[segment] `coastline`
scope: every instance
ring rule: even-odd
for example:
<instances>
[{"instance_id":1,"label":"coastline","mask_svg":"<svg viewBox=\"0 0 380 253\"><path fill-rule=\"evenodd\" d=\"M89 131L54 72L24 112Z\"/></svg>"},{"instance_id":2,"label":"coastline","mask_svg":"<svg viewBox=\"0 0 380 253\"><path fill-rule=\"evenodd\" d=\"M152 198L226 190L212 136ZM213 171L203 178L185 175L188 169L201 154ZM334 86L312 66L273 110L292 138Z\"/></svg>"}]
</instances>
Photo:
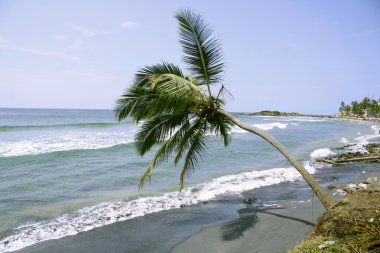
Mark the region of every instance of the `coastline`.
<instances>
[{"instance_id":1,"label":"coastline","mask_svg":"<svg viewBox=\"0 0 380 253\"><path fill-rule=\"evenodd\" d=\"M243 193L239 200L235 197L228 199L224 198L182 208L169 210L155 213L129 220L112 224L58 239L44 241L13 252L20 253L46 253L55 252L70 253L89 252L96 253L111 252L115 253L132 252L157 253L176 252L205 252L206 247L208 252L282 252L292 248L309 234L317 218L324 210L321 204L311 193L305 182L286 182L271 186L254 189ZM345 182L366 177L374 170L373 166L364 163L360 168L350 165L345 166L345 171L331 167L317 172L316 176L326 188L330 183ZM230 238L224 236L226 229L230 229ZM357 173L366 170L367 174ZM255 203L255 198L259 199L259 203Z\"/></svg>"},{"instance_id":2,"label":"coastline","mask_svg":"<svg viewBox=\"0 0 380 253\"><path fill-rule=\"evenodd\" d=\"M309 234L315 222L316 218L324 212L324 208L318 200L314 200L314 202L308 201L301 203L286 203L280 208L273 208L252 210L248 209L241 212L239 219L203 229L198 233L192 236L174 248L171 252L174 253L207 252L214 253L241 253L250 252L254 253L265 252L271 252L275 253L286 252L295 246ZM229 230L236 228L242 228L245 224L251 222L255 224L242 233L240 237L231 239L228 238Z\"/></svg>"},{"instance_id":3,"label":"coastline","mask_svg":"<svg viewBox=\"0 0 380 253\"><path fill-rule=\"evenodd\" d=\"M311 115L307 114L291 113L285 113L281 112L281 113L277 115L258 112L253 112L255 113L236 113L237 115L246 116L270 117L287 117L294 118L292 117L307 118L322 118L335 119L344 121L365 122L373 122L378 123L380 122L380 118L373 118L353 117L345 117L334 115Z\"/></svg>"},{"instance_id":4,"label":"coastline","mask_svg":"<svg viewBox=\"0 0 380 253\"><path fill-rule=\"evenodd\" d=\"M225 192L222 198L217 197L188 206L184 205L180 208L152 213L124 221L117 222L88 230L78 230L79 226L69 228L65 234L56 234L61 237L51 237L27 247L21 249L16 252L105 252L110 250L114 252L171 252L192 244L202 244L198 241L194 241L198 235L202 238L206 236L202 233L207 232L207 238L216 244L225 245L224 249L233 248L235 252L239 252L239 245L244 249L251 241L250 236L259 232L255 232L261 225L269 227L281 224L291 218L281 217L285 220L275 222L269 217L278 218L282 215L296 218L304 213L315 218L304 221L312 223L315 219L319 214L316 210L312 212L306 201L312 196L309 189L303 182L299 181L289 183L282 181L279 185L264 186L260 188L232 196ZM363 171L368 171L366 165L361 166L345 165L344 168L332 168L328 166L318 167L316 178L321 181L324 187L335 182L337 178L345 182L361 176L366 176ZM295 230L305 231L304 233L291 236L280 243L272 234L277 234L277 228L266 230L266 240L257 240L258 248L264 249L274 243L279 243L275 248L281 248L282 252L287 248L292 248L296 243L301 241L312 227L310 223L305 229L298 226L301 224L292 224ZM278 134L290 134L305 126L312 130L309 126L331 124L340 128L334 129L342 136L358 141L355 135L359 135L360 140L366 140L374 135L378 138L378 134L362 135L354 130L353 135L344 135L339 129L344 128L336 121L322 121L318 120L289 123L284 119L288 128L287 132L280 128L276 129ZM220 229L217 234L216 228L241 219L242 214L248 218L253 216L257 217L243 224L246 229L242 232L243 236L230 241L220 243ZM45 235L58 231L68 225L76 224L77 219L66 219L56 226L46 226L44 230L40 229L34 231L33 237L26 233L19 235L20 242L27 244L34 238L40 239ZM251 143L251 139L245 139L243 135L236 134L236 138L243 148L235 150L236 161L240 164L241 158L245 153L248 160L252 158L252 146L246 154L247 147L245 143ZM328 144L318 142L309 147L308 151L294 151L299 154L304 154L304 158L313 163L310 151L326 147L335 147ZM221 155L217 152L211 157L209 167L217 169L225 164L211 158L217 159ZM60 159L60 153L41 155L42 158L54 158L58 161L67 161ZM94 210L93 215L89 214L88 218L94 219L94 221L102 219L102 215L96 215L98 209ZM115 156L121 156L117 152L126 150L118 148L108 150ZM267 205L275 203L283 203L281 210ZM245 199L253 199L258 198L260 203L249 204ZM288 202L298 206L294 209L284 208ZM362 128L363 125L373 128L372 124L352 124ZM262 212L263 208L271 208L265 211L273 212L278 216ZM84 218L78 225L90 226ZM272 123L258 117L254 120L260 120L268 125ZM88 152L95 155L106 151L101 150ZM263 164L263 168L272 168L273 165ZM145 208L146 201L141 201L141 208ZM155 203L159 208L163 202L159 201ZM13 161L19 161L15 158L3 158ZM310 135L309 140L313 140L316 135ZM354 177L347 178L347 174L354 174ZM280 163L281 167L287 168L286 164ZM241 179L234 174L234 180ZM250 166L252 162L248 162L246 166ZM262 178L256 177L261 182ZM170 199L166 199L170 205ZM341 145L339 141L335 144ZM10 241L9 245L14 242Z\"/></svg>"},{"instance_id":5,"label":"coastline","mask_svg":"<svg viewBox=\"0 0 380 253\"><path fill-rule=\"evenodd\" d=\"M52 252L73 253L88 252L97 253L110 252L117 253L132 252L136 253L197 252L282 252L293 247L302 240L310 231L316 219L324 211L323 207L315 197L313 202L310 202L310 191L304 182L291 182L255 189L244 193L240 200L233 199L207 202L192 206L155 213L122 222L118 222L74 235L53 240L44 241L16 251L16 253L48 253ZM254 201L256 196L262 200L258 205ZM260 251L251 251L255 248ZM273 199L281 199L274 202ZM251 204L248 200L254 200ZM293 230L297 232L287 233Z\"/></svg>"}]
</instances>

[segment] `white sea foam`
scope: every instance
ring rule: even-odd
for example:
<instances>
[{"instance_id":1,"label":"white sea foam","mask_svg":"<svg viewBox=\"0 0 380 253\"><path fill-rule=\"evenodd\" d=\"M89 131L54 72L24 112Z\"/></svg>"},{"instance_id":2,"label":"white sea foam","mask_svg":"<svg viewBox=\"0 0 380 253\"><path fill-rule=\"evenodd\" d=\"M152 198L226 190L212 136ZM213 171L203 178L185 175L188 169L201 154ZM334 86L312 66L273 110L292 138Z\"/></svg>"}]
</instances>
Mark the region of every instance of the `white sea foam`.
<instances>
[{"instance_id":1,"label":"white sea foam","mask_svg":"<svg viewBox=\"0 0 380 253\"><path fill-rule=\"evenodd\" d=\"M327 120L325 119L320 118L304 117L287 117L269 116L257 116L255 117L259 117L263 118L264 121L273 120L277 120L288 122L292 121L299 122L312 122L310 123L319 122L324 122Z\"/></svg>"},{"instance_id":2,"label":"white sea foam","mask_svg":"<svg viewBox=\"0 0 380 253\"><path fill-rule=\"evenodd\" d=\"M274 123L262 124L254 124L254 126L262 130L270 130L276 127L282 129L284 129L289 125L285 123L275 122Z\"/></svg>"},{"instance_id":3,"label":"white sea foam","mask_svg":"<svg viewBox=\"0 0 380 253\"><path fill-rule=\"evenodd\" d=\"M274 123L260 124L255 124L251 125L265 131L271 130L274 128L285 129L288 125L287 123L273 122ZM232 129L232 133L246 133L247 131L237 126L234 126Z\"/></svg>"},{"instance_id":4,"label":"white sea foam","mask_svg":"<svg viewBox=\"0 0 380 253\"><path fill-rule=\"evenodd\" d=\"M380 127L375 125L372 125L371 128L373 131L373 133L371 134L363 135L355 138L356 144L352 146L346 147L345 150L347 152L359 152L364 153L368 152L365 147L365 145L369 144L371 139L374 139L379 137L379 131ZM343 142L342 139L347 139L343 138L342 137L341 142ZM357 134L362 134L359 132L357 132Z\"/></svg>"},{"instance_id":5,"label":"white sea foam","mask_svg":"<svg viewBox=\"0 0 380 253\"><path fill-rule=\"evenodd\" d=\"M0 252L7 252L17 250L47 240L56 239L86 231L116 222L130 219L165 210L180 208L181 206L192 205L226 194L231 195L238 195L244 191L285 182L290 182L302 180L302 176L292 167L290 168L277 168L259 171L249 171L238 174L219 177L214 179L210 182L192 187L185 188L182 192L172 192L154 197L145 197L130 201L106 202L93 206L80 209L74 212L63 215L51 220L44 221L32 224L26 224L17 228L15 234L9 236L0 240ZM306 169L313 173L316 171L310 164L305 164Z\"/></svg>"},{"instance_id":6,"label":"white sea foam","mask_svg":"<svg viewBox=\"0 0 380 253\"><path fill-rule=\"evenodd\" d=\"M374 133L357 137L355 139L357 142L358 143L354 146L348 148L348 151L351 152L357 152L366 153L367 151L364 146L368 144L371 139L377 138L379 137L379 133L378 132L380 128L378 126L374 125L372 125L371 128L372 129Z\"/></svg>"},{"instance_id":7,"label":"white sea foam","mask_svg":"<svg viewBox=\"0 0 380 253\"><path fill-rule=\"evenodd\" d=\"M340 140L340 142L344 143L348 143L348 140L346 138L342 137Z\"/></svg>"},{"instance_id":8,"label":"white sea foam","mask_svg":"<svg viewBox=\"0 0 380 253\"><path fill-rule=\"evenodd\" d=\"M306 117L304 118L290 117L283 120L284 121L289 121L304 122L308 122L312 123L317 122L323 122L327 121L324 119L312 118L308 118Z\"/></svg>"},{"instance_id":9,"label":"white sea foam","mask_svg":"<svg viewBox=\"0 0 380 253\"><path fill-rule=\"evenodd\" d=\"M97 149L110 147L116 145L129 143L133 141L133 134L126 132L86 132L73 131L69 132L63 132L60 134L52 134L50 133L43 135L29 137L15 141L8 142L6 141L0 141L0 157L18 156L27 155L32 155L52 152L73 150L80 149Z\"/></svg>"},{"instance_id":10,"label":"white sea foam","mask_svg":"<svg viewBox=\"0 0 380 253\"><path fill-rule=\"evenodd\" d=\"M98 149L111 147L117 145L130 143L134 141L134 135L137 128L134 128L123 131L106 131L102 132L96 131L75 131L49 132L42 134L30 136L22 136L16 140L12 141L4 141L0 140L0 157L4 157L30 155L34 155L62 151L92 149ZM286 128L288 124L273 122L275 123L261 124L255 124L254 126L264 130L270 130L276 127L282 129ZM232 133L246 133L246 131L236 126L232 128Z\"/></svg>"},{"instance_id":11,"label":"white sea foam","mask_svg":"<svg viewBox=\"0 0 380 253\"><path fill-rule=\"evenodd\" d=\"M329 155L333 155L337 153L332 152L329 148L319 148L321 149L317 149L313 151L310 155L312 158L316 158L325 157Z\"/></svg>"}]
</instances>

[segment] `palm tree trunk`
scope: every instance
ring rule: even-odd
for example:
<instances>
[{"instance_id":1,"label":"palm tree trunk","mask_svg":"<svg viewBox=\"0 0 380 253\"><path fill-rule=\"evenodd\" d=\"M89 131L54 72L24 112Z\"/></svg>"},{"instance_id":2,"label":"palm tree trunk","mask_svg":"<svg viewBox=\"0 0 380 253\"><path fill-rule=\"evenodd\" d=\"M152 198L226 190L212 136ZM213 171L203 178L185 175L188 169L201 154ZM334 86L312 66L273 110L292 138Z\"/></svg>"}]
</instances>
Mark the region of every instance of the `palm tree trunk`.
<instances>
[{"instance_id":1,"label":"palm tree trunk","mask_svg":"<svg viewBox=\"0 0 380 253\"><path fill-rule=\"evenodd\" d=\"M224 115L241 128L257 135L269 142L271 144L286 157L289 161L296 169L302 176L317 196L326 209L328 209L333 206L336 202L332 198L320 185L314 178L293 155L291 155L283 145L278 141L264 131L250 125L244 123L231 114L221 109L218 109L218 112Z\"/></svg>"}]
</instances>

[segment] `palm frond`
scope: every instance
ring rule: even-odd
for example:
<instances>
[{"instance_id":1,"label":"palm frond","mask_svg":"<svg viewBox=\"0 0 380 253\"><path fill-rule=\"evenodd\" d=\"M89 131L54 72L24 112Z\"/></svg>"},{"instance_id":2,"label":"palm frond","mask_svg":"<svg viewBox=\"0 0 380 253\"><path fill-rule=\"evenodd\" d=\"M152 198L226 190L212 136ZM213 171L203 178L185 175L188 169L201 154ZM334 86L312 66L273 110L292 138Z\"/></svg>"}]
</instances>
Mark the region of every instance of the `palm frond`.
<instances>
[{"instance_id":1,"label":"palm frond","mask_svg":"<svg viewBox=\"0 0 380 253\"><path fill-rule=\"evenodd\" d=\"M193 76L197 79L201 81L200 84L205 84L207 85L219 82L221 81L224 64L222 60L222 52L220 43L216 39L212 37L213 29L209 28L201 16L190 10L184 10L177 13L176 17L179 22L180 28L180 41L184 55L183 60L187 65Z\"/></svg>"},{"instance_id":2,"label":"palm frond","mask_svg":"<svg viewBox=\"0 0 380 253\"><path fill-rule=\"evenodd\" d=\"M146 74L146 78L141 78L140 83L132 86L123 93L120 99L117 100L117 106L115 109L116 117L119 121L131 116L134 120L138 121L142 119L147 119L166 113L173 113L178 114L197 104L207 103L208 99L204 92L197 84L194 80L182 75L180 71L175 71L175 65L163 64L146 67L150 72Z\"/></svg>"},{"instance_id":3,"label":"palm frond","mask_svg":"<svg viewBox=\"0 0 380 253\"><path fill-rule=\"evenodd\" d=\"M204 100L205 98L204 90L195 83L195 79L190 79L175 75L176 74L155 74L150 77L151 89L159 91L161 93L165 93L165 95L174 96L185 98L197 97L200 99Z\"/></svg>"},{"instance_id":4,"label":"palm frond","mask_svg":"<svg viewBox=\"0 0 380 253\"><path fill-rule=\"evenodd\" d=\"M199 159L202 158L202 155L205 154L206 150L205 138L205 134L208 130L208 126L206 121L200 120L199 123L200 123L193 133L193 134L189 136L188 141L189 147L186 155L184 161L184 165L183 165L180 177L180 191L182 190L184 186L184 182L186 174L189 169L194 169L198 164Z\"/></svg>"},{"instance_id":5,"label":"palm frond","mask_svg":"<svg viewBox=\"0 0 380 253\"><path fill-rule=\"evenodd\" d=\"M183 59L190 71L190 76L185 75L178 66L164 62L154 65L144 67L137 72L133 85L122 94L115 109L116 117L120 121L130 116L135 122L145 120L135 136L135 145L139 154L143 156L157 144L161 144L154 155L139 183L140 189L151 175L152 171L160 162L168 160L171 155L175 153L174 164L183 163L180 178L180 190L183 189L185 177L189 169L194 169L198 164L199 160L206 151L206 140L208 133L222 136L226 147L230 141L230 131L233 124L229 119L218 111L225 102L219 97L226 91L223 85L216 97L211 94L210 84L221 83L224 65L222 58L222 52L220 44L213 36L213 32L199 15L189 10L185 10L176 15L180 28L180 41L184 54ZM206 89L203 85L207 85L208 95Z\"/></svg>"},{"instance_id":6,"label":"palm frond","mask_svg":"<svg viewBox=\"0 0 380 253\"><path fill-rule=\"evenodd\" d=\"M186 79L190 79L189 78L183 75L183 73L179 67L171 63L163 62L162 63L148 66L146 66L137 71L133 84L142 87L149 87L150 85L150 78L152 75L169 74L174 74L174 75L182 77Z\"/></svg>"},{"instance_id":7,"label":"palm frond","mask_svg":"<svg viewBox=\"0 0 380 253\"><path fill-rule=\"evenodd\" d=\"M197 118L191 121L190 120L190 125L191 125L187 131L186 131L181 139L176 151L178 153L177 154L174 161L176 166L178 164L182 157L184 152L191 147L191 145L190 141L193 136L196 135L200 128L204 127L205 122L205 118Z\"/></svg>"},{"instance_id":8,"label":"palm frond","mask_svg":"<svg viewBox=\"0 0 380 253\"><path fill-rule=\"evenodd\" d=\"M136 86L132 86L128 88L116 102L115 114L116 118L120 121L124 119L129 116L131 116L137 121L146 117L153 113L149 111L155 108L151 105L157 104L160 99L160 94L146 89L142 87Z\"/></svg>"},{"instance_id":9,"label":"palm frond","mask_svg":"<svg viewBox=\"0 0 380 253\"><path fill-rule=\"evenodd\" d=\"M222 85L219 90L218 94L216 98L219 99L221 97L226 97L226 95L230 96L233 100L234 98L231 92L223 85Z\"/></svg>"},{"instance_id":10,"label":"palm frond","mask_svg":"<svg viewBox=\"0 0 380 253\"><path fill-rule=\"evenodd\" d=\"M167 160L177 146L184 135L188 130L190 126L190 119L186 121L182 124L182 125L169 139L165 141L155 154L150 163L148 167L143 175L140 180L139 187L140 190L143 186L145 182L149 177L150 176L153 169L159 162Z\"/></svg>"},{"instance_id":11,"label":"palm frond","mask_svg":"<svg viewBox=\"0 0 380 253\"><path fill-rule=\"evenodd\" d=\"M176 128L189 121L188 117L188 113L184 113L180 114L167 114L155 117L144 122L136 134L135 141L136 141L135 145L140 155L142 156L154 146L154 145L164 141L175 132Z\"/></svg>"},{"instance_id":12,"label":"palm frond","mask_svg":"<svg viewBox=\"0 0 380 253\"><path fill-rule=\"evenodd\" d=\"M231 129L234 124L231 120L224 115L217 113L216 112L210 120L209 118L210 124L210 132L213 134L217 135L221 135L224 141L224 145L226 146L230 143L231 137L230 135Z\"/></svg>"}]
</instances>

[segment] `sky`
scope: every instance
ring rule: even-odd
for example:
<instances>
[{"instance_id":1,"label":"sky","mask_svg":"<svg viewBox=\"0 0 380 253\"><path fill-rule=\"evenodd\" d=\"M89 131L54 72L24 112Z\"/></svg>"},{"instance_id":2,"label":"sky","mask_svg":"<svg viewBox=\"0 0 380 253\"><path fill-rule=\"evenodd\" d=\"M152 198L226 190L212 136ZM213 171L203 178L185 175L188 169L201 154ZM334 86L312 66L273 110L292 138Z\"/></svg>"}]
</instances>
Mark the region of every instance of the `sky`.
<instances>
[{"instance_id":1,"label":"sky","mask_svg":"<svg viewBox=\"0 0 380 253\"><path fill-rule=\"evenodd\" d=\"M233 96L227 98L226 109L233 112L250 112L264 110L275 110L313 114L336 114L341 101L362 100L365 96L376 99L380 99L380 1L376 0L321 0L317 1L289 0L234 1L222 0L191 0L132 1L124 0L66 0L62 1L40 0L0 0L0 108L62 108L111 109L125 88L131 85L136 71L145 66L167 61L185 68L181 60L181 50L178 40L178 25L173 15L180 10L189 8L201 14L214 31L214 35L222 44L226 69L223 83Z\"/></svg>"}]
</instances>

